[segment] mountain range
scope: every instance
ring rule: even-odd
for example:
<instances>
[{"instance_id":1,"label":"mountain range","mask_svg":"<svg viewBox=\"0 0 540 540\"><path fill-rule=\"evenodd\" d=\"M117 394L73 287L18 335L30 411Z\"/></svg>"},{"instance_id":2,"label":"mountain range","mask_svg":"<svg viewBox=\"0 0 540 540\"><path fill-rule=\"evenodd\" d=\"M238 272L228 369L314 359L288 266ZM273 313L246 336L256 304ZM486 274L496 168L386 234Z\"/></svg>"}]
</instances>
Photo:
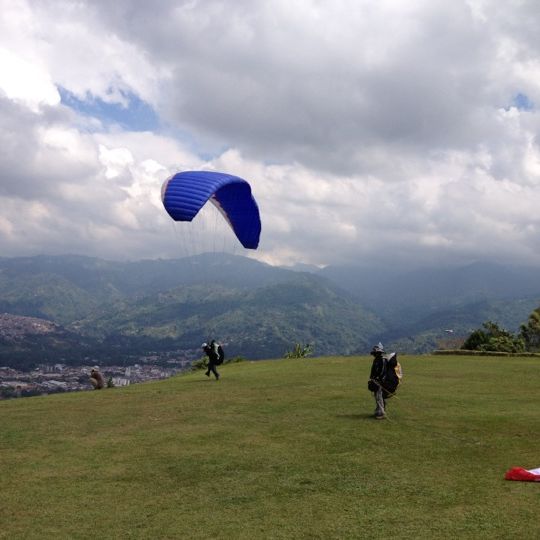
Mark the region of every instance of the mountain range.
<instances>
[{"instance_id":1,"label":"mountain range","mask_svg":"<svg viewBox=\"0 0 540 540\"><path fill-rule=\"evenodd\" d=\"M215 253L174 260L152 260L118 262L74 255L0 258L0 312L9 315L0 320L0 362L5 364L25 362L32 365L45 355L49 361L80 362L82 358L91 358L102 363L113 362L120 363L141 355L178 353L195 357L200 354L200 342L215 337L225 343L228 355L255 359L280 357L296 343L312 344L316 355L344 355L365 353L373 342L383 341L387 346L408 353L426 352L438 347L455 345L486 320L492 320L514 332L540 304L540 282L537 269L489 264L480 262L460 267L402 271L398 268L336 267L317 268L304 265L297 269L275 267L244 257ZM41 339L35 334L25 340L9 340L9 316L42 319L57 325Z\"/></svg>"},{"instance_id":2,"label":"mountain range","mask_svg":"<svg viewBox=\"0 0 540 540\"><path fill-rule=\"evenodd\" d=\"M413 352L427 352L445 342L457 344L488 319L515 333L527 319L529 314L540 305L540 270L536 268L496 264L487 262L475 262L464 266L432 268L402 271L398 268L340 267L327 267L317 273L339 284L381 319L386 329L381 339L393 344L396 348Z\"/></svg>"}]
</instances>

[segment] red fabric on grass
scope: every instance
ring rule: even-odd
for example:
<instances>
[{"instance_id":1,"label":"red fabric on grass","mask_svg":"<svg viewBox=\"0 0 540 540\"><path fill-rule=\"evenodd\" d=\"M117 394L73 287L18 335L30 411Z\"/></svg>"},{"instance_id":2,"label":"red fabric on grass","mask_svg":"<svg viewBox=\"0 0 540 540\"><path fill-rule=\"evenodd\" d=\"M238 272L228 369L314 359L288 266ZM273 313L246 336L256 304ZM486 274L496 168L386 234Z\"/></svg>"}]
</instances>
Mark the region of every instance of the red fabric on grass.
<instances>
[{"instance_id":1,"label":"red fabric on grass","mask_svg":"<svg viewBox=\"0 0 540 540\"><path fill-rule=\"evenodd\" d=\"M507 471L505 475L506 480L522 481L535 482L540 482L540 474L536 474L530 471L520 467L514 467Z\"/></svg>"}]
</instances>

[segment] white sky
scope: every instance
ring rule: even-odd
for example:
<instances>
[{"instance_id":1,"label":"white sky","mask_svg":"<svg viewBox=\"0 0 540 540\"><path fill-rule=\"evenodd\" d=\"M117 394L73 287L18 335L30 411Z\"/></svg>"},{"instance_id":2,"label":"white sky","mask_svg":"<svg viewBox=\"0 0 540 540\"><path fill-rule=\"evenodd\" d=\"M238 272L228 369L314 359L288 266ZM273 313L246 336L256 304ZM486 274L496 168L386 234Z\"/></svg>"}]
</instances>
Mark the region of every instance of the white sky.
<instances>
[{"instance_id":1,"label":"white sky","mask_svg":"<svg viewBox=\"0 0 540 540\"><path fill-rule=\"evenodd\" d=\"M203 168L231 173L249 180L260 207L263 227L259 250L249 255L271 263L358 264L386 262L421 265L478 260L540 264L540 148L538 144L540 89L540 10L537 0L272 0L200 0L126 1L0 0L0 256L77 253L112 259L177 257L179 241L160 202L160 185L172 172ZM153 130L141 131L143 120L133 103L142 103L157 119ZM124 107L124 122L111 113Z\"/></svg>"}]
</instances>

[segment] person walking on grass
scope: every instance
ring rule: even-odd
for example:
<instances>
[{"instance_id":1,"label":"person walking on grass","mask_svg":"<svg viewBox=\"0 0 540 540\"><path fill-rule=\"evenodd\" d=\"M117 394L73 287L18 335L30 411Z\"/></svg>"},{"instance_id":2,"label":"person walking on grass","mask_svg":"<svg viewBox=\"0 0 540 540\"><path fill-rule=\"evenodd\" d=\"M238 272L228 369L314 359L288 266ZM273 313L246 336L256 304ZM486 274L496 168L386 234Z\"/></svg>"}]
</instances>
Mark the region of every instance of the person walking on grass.
<instances>
[{"instance_id":1,"label":"person walking on grass","mask_svg":"<svg viewBox=\"0 0 540 540\"><path fill-rule=\"evenodd\" d=\"M370 354L374 357L373 360L368 384L368 388L373 394L376 406L374 414L375 418L380 420L386 418L386 400L394 395L401 380L402 376L401 366L397 360L397 354L395 353L385 356L384 346L380 342L373 347Z\"/></svg>"},{"instance_id":2,"label":"person walking on grass","mask_svg":"<svg viewBox=\"0 0 540 540\"><path fill-rule=\"evenodd\" d=\"M211 344L205 343L202 344L202 348L208 358L208 368L205 374L209 377L211 371L214 375L216 380L219 380L220 376L217 370L216 366L222 364L224 355L222 347L214 339L209 343Z\"/></svg>"}]
</instances>

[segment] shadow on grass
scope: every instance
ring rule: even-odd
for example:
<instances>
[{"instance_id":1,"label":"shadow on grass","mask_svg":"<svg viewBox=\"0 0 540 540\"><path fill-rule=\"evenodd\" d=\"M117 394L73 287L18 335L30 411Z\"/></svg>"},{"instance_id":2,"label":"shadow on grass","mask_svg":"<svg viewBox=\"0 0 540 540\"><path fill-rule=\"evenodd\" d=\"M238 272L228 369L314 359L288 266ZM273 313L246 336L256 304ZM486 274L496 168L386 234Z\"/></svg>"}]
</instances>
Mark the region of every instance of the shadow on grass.
<instances>
[{"instance_id":1,"label":"shadow on grass","mask_svg":"<svg viewBox=\"0 0 540 540\"><path fill-rule=\"evenodd\" d=\"M339 418L355 420L374 420L374 415L371 413L360 413L358 414L340 414L336 415L336 418Z\"/></svg>"}]
</instances>

